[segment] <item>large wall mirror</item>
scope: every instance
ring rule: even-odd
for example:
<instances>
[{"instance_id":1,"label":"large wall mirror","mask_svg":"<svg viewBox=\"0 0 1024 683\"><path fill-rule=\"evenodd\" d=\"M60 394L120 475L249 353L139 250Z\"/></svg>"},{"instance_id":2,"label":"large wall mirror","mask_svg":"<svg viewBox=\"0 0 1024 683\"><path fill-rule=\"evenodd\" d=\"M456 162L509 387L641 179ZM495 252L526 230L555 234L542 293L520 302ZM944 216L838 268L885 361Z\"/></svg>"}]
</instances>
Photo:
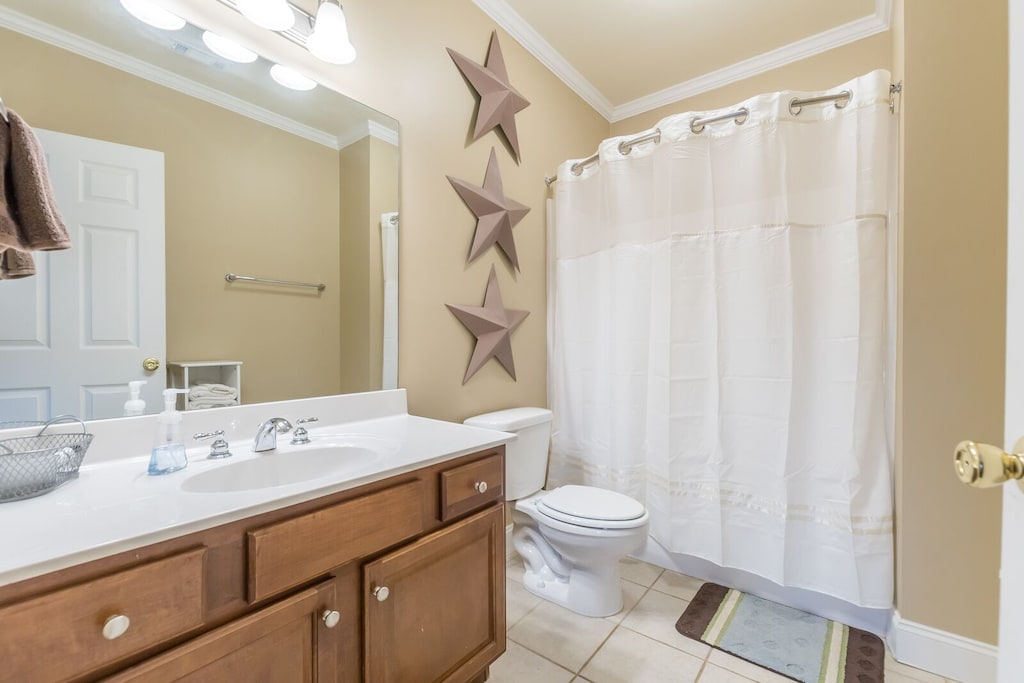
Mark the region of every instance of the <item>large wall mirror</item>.
<instances>
[{"instance_id":1,"label":"large wall mirror","mask_svg":"<svg viewBox=\"0 0 1024 683\"><path fill-rule=\"evenodd\" d=\"M305 92L284 88L270 78L267 60L240 65L219 57L205 45L197 26L166 32L144 25L126 13L117 0L76 1L0 0L0 99L39 132L50 164L55 194L74 238L71 250L36 254L36 276L0 280L0 422L43 419L68 412L88 418L121 416L129 379L147 379L143 396L149 413L163 408L159 396L171 363L191 364L191 382L238 384L243 404L395 387L397 374L397 283L397 255L399 151L397 121L321 86ZM323 288L224 279L228 273L318 285ZM149 356L160 362L155 371L142 368Z\"/></svg>"}]
</instances>

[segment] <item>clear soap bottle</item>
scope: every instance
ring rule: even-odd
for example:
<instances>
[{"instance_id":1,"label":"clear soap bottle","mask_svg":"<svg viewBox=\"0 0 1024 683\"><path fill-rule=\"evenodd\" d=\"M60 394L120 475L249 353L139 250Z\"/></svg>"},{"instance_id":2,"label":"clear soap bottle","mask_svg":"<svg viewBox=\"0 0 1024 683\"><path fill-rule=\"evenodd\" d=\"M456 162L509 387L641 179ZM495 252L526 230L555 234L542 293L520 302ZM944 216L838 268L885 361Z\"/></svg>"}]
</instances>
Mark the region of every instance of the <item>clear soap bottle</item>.
<instances>
[{"instance_id":1,"label":"clear soap bottle","mask_svg":"<svg viewBox=\"0 0 1024 683\"><path fill-rule=\"evenodd\" d=\"M182 414L176 410L177 394L188 393L187 389L165 389L163 393L165 408L157 417L157 428L147 474L155 476L168 474L182 469L187 466L187 459L182 424Z\"/></svg>"}]
</instances>

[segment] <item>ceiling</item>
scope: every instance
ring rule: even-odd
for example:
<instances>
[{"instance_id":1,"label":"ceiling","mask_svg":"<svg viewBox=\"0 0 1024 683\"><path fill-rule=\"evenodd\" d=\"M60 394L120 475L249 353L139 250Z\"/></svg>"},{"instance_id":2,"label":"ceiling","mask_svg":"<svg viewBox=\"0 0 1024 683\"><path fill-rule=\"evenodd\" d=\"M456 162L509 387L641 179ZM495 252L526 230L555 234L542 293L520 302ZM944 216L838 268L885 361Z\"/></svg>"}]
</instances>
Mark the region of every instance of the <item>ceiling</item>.
<instances>
[{"instance_id":1,"label":"ceiling","mask_svg":"<svg viewBox=\"0 0 1024 683\"><path fill-rule=\"evenodd\" d=\"M487 14L611 122L620 120L889 29L892 0L558 0L473 0Z\"/></svg>"}]
</instances>

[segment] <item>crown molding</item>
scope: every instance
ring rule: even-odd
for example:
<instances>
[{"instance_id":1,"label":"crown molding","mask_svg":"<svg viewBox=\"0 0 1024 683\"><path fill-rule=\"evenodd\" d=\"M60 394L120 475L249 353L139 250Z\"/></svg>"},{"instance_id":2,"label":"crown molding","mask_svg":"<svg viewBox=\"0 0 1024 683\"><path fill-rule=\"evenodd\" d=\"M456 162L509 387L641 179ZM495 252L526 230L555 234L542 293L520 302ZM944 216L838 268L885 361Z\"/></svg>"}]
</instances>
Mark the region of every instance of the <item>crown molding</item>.
<instances>
[{"instance_id":1,"label":"crown molding","mask_svg":"<svg viewBox=\"0 0 1024 683\"><path fill-rule=\"evenodd\" d=\"M239 114L332 149L340 149L336 136L304 124L169 71L111 49L89 40L4 7L0 7L0 27L9 29L79 55ZM16 107L16 102L8 102L10 106Z\"/></svg>"},{"instance_id":2,"label":"crown molding","mask_svg":"<svg viewBox=\"0 0 1024 683\"><path fill-rule=\"evenodd\" d=\"M614 108L609 100L523 18L503 0L472 0L476 5L588 104L609 121Z\"/></svg>"},{"instance_id":3,"label":"crown molding","mask_svg":"<svg viewBox=\"0 0 1024 683\"><path fill-rule=\"evenodd\" d=\"M375 121L371 120L367 120L367 126L368 134L396 147L399 147L399 132Z\"/></svg>"},{"instance_id":4,"label":"crown molding","mask_svg":"<svg viewBox=\"0 0 1024 683\"><path fill-rule=\"evenodd\" d=\"M339 149L343 149L367 137L374 137L384 142L392 145L398 148L399 140L399 135L397 131L375 121L368 120L353 127L343 134L338 137L337 141Z\"/></svg>"},{"instance_id":5,"label":"crown molding","mask_svg":"<svg viewBox=\"0 0 1024 683\"><path fill-rule=\"evenodd\" d=\"M615 107L609 120L613 123L736 82L827 51L888 30L889 20L882 21L876 13L742 61ZM888 4L885 0L878 0L875 5Z\"/></svg>"},{"instance_id":6,"label":"crown molding","mask_svg":"<svg viewBox=\"0 0 1024 683\"><path fill-rule=\"evenodd\" d=\"M600 114L610 122L616 122L700 94L871 36L889 29L892 16L892 0L875 0L873 14L678 84L620 105L614 105L516 12L503 0L473 0L475 4Z\"/></svg>"}]
</instances>

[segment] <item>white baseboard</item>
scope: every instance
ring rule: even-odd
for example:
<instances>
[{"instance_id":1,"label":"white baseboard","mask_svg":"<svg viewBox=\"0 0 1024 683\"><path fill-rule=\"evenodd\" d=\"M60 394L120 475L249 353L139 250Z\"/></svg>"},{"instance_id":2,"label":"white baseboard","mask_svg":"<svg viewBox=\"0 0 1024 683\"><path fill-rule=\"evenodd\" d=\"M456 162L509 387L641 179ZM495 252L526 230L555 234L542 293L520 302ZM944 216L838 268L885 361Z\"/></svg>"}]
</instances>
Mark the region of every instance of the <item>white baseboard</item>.
<instances>
[{"instance_id":1,"label":"white baseboard","mask_svg":"<svg viewBox=\"0 0 1024 683\"><path fill-rule=\"evenodd\" d=\"M997 674L997 646L991 645L900 618L898 611L894 610L891 623L886 637L887 643L895 659L903 664L928 671L964 683L995 683Z\"/></svg>"},{"instance_id":2,"label":"white baseboard","mask_svg":"<svg viewBox=\"0 0 1024 683\"><path fill-rule=\"evenodd\" d=\"M513 524L509 523L505 529L505 538L506 562L510 561L516 556L516 552L513 546L512 540Z\"/></svg>"}]
</instances>

